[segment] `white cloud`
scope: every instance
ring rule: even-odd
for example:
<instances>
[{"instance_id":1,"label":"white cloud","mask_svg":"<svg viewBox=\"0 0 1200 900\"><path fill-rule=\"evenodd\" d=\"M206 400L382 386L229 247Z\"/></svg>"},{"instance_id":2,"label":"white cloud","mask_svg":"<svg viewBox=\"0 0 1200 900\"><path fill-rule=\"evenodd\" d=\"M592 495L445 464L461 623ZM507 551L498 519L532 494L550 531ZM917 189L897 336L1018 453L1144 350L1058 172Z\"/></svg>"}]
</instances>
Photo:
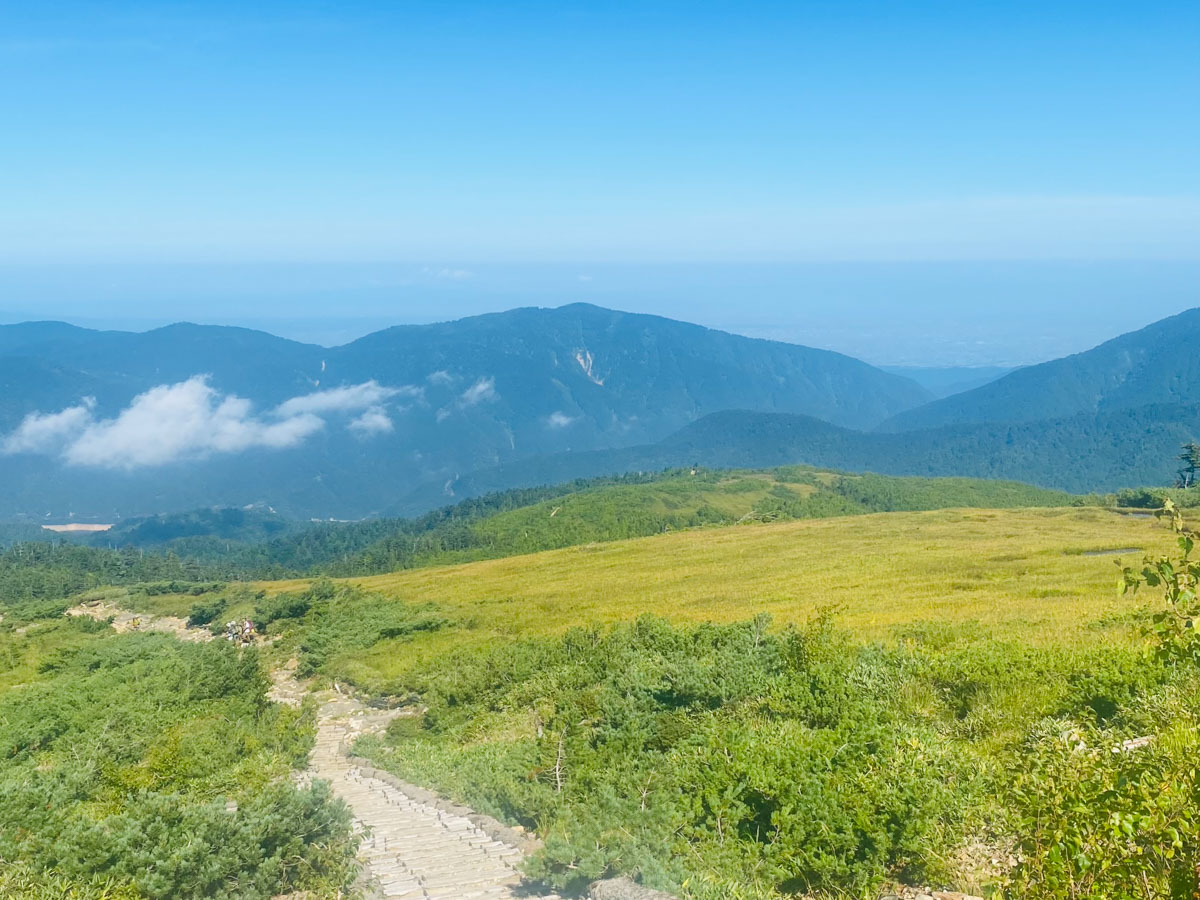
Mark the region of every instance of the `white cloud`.
<instances>
[{"instance_id":1,"label":"white cloud","mask_svg":"<svg viewBox=\"0 0 1200 900\"><path fill-rule=\"evenodd\" d=\"M91 399L56 413L30 413L12 434L0 442L0 452L57 455L70 465L126 470L259 448L278 449L296 446L326 426L323 414L362 412L346 426L361 437L390 432L395 428L384 404L397 396L421 396L421 388L390 388L371 382L307 394L286 401L264 415L257 415L250 400L220 393L209 384L207 376L196 376L180 383L157 386L135 397L126 408L113 418L97 419Z\"/></svg>"},{"instance_id":2,"label":"white cloud","mask_svg":"<svg viewBox=\"0 0 1200 900\"><path fill-rule=\"evenodd\" d=\"M197 376L183 382L156 387L138 396L116 418L90 421L63 450L62 456L69 464L117 469L130 469L262 447L278 449L296 445L323 427L324 421L311 413L303 413L268 422L254 417L251 401L231 395L223 396L209 385L205 376Z\"/></svg>"},{"instance_id":3,"label":"white cloud","mask_svg":"<svg viewBox=\"0 0 1200 900\"><path fill-rule=\"evenodd\" d=\"M394 424L384 408L379 406L375 406L368 409L349 423L348 429L362 436L369 436L374 434L391 433L394 429Z\"/></svg>"},{"instance_id":4,"label":"white cloud","mask_svg":"<svg viewBox=\"0 0 1200 900\"><path fill-rule=\"evenodd\" d=\"M399 396L420 397L424 390L415 386L385 387L371 380L360 384L324 390L292 398L279 405L274 412L278 416L287 417L304 413L348 412L378 407L387 400Z\"/></svg>"},{"instance_id":5,"label":"white cloud","mask_svg":"<svg viewBox=\"0 0 1200 900\"><path fill-rule=\"evenodd\" d=\"M439 370L426 375L426 380L432 384L444 386L452 384L456 379L447 370Z\"/></svg>"},{"instance_id":6,"label":"white cloud","mask_svg":"<svg viewBox=\"0 0 1200 900\"><path fill-rule=\"evenodd\" d=\"M469 407L494 398L498 396L495 390L494 377L480 378L470 387L464 391L460 397L460 406Z\"/></svg>"},{"instance_id":7,"label":"white cloud","mask_svg":"<svg viewBox=\"0 0 1200 900\"><path fill-rule=\"evenodd\" d=\"M60 451L67 442L90 423L95 402L93 398L86 398L81 404L52 414L33 413L25 417L19 427L0 444L0 451L7 454L22 453L51 453Z\"/></svg>"},{"instance_id":8,"label":"white cloud","mask_svg":"<svg viewBox=\"0 0 1200 900\"><path fill-rule=\"evenodd\" d=\"M438 410L436 414L436 422L441 423L451 416L454 412L468 409L484 402L496 399L499 395L495 389L494 378L489 376L479 378L452 403Z\"/></svg>"},{"instance_id":9,"label":"white cloud","mask_svg":"<svg viewBox=\"0 0 1200 900\"><path fill-rule=\"evenodd\" d=\"M579 417L569 416L561 411L556 411L547 417L547 425L553 429L559 429L567 427L577 421Z\"/></svg>"}]
</instances>

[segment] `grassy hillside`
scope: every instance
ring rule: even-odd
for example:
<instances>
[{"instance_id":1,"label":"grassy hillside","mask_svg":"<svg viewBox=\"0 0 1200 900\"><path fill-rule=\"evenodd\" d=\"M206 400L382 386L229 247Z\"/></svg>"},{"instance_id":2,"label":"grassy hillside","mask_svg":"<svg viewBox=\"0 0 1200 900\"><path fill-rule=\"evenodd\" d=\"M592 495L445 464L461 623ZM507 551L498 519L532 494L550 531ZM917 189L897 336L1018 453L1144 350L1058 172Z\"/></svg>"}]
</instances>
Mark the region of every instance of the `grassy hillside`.
<instances>
[{"instance_id":1,"label":"grassy hillside","mask_svg":"<svg viewBox=\"0 0 1200 900\"><path fill-rule=\"evenodd\" d=\"M410 519L381 519L350 523L300 524L266 510L210 509L126 521L107 533L74 538L98 548L132 548L179 556L195 579L252 577L265 578L307 573L369 574L438 563L458 562L652 534L689 527L957 506L1050 506L1084 502L1084 498L1013 482L844 475L800 466L764 471L717 471L684 469L601 478L506 491L472 499ZM110 574L127 566L124 557L82 550L69 555L76 571L88 566ZM0 526L0 544L34 540L60 544L62 539L31 526ZM177 565L170 578L182 578Z\"/></svg>"},{"instance_id":2,"label":"grassy hillside","mask_svg":"<svg viewBox=\"0 0 1200 900\"><path fill-rule=\"evenodd\" d=\"M412 645L407 638L385 639L332 663L340 674L378 690L452 646L560 633L573 625L628 621L648 612L675 622L732 622L768 612L778 624L805 622L823 608L837 608L837 620L863 640L893 640L901 629L921 623L967 626L1001 638L1044 644L1091 643L1108 635L1097 623L1129 614L1138 603L1115 596L1113 559L1138 560L1144 550L1166 550L1171 538L1154 520L1092 508L896 513L691 531L451 566L439 566L349 580L372 594L369 605L394 600L433 608L455 625ZM299 589L309 582L287 581L260 584L270 594Z\"/></svg>"},{"instance_id":3,"label":"grassy hillside","mask_svg":"<svg viewBox=\"0 0 1200 900\"><path fill-rule=\"evenodd\" d=\"M357 747L384 767L539 832L547 843L529 871L569 890L605 873L627 872L696 900L775 900L801 892L818 896L869 895L890 880L1025 898L1112 897L1125 886L1193 878L1200 847L1190 837L1171 848L1171 823L1200 820L1193 793L1196 672L1141 652L1154 595L1117 596L1115 560L1169 551L1174 537L1153 518L1088 508L899 512L682 532L345 581L264 583L232 602L279 636L278 653L298 653L302 670L418 701L424 712ZM1148 754L1080 754L1074 744L1107 748L1146 734L1165 735ZM1145 816L1144 796L1160 811L1110 841L1100 824L1114 816ZM1056 840L1085 843L1089 862L1055 855Z\"/></svg>"},{"instance_id":4,"label":"grassy hillside","mask_svg":"<svg viewBox=\"0 0 1200 900\"><path fill-rule=\"evenodd\" d=\"M787 897L877 896L888 883L927 884L1024 900L1118 897L1128 884L1165 897L1167 884L1196 889L1200 823L1195 766L1200 678L1190 657L1144 654L1142 628L1162 602L1154 593L1117 596L1115 561L1169 550L1174 537L1153 517L1089 507L890 512L706 528L365 577L229 585L137 584L104 592L106 600L211 621L249 615L274 639L264 652L277 662L296 656L300 674L351 683L384 701L411 700L413 714L355 748L385 768L537 832L545 842L527 871L568 893L594 878L624 872L693 900L783 900ZM51 724L50 752L26 753L20 738L0 816L37 825L0 855L21 862L16 878L48 866L69 880L111 877L143 887L124 849L82 858L66 856L47 838L64 824L33 804L26 784L53 789L57 772L77 763L61 749L119 743L121 786L171 778L182 788L185 829L193 800L231 776L223 744L192 760L209 714L218 720L218 742L258 728L268 776L294 751L276 747L284 713L255 703L261 670L226 644L182 648L156 636L112 637L99 626L60 621L54 604L10 604L0 628L0 737ZM727 517L770 501L806 504L821 496L897 505L953 496L1001 501L1038 495L1025 486L860 478L791 470L771 473L712 473L585 490L483 517L498 542L518 542L547 522L605 523L606 509L643 510L648 517L690 513L701 502ZM154 796L113 794L134 813L110 825L118 838L160 809ZM46 557L11 555L11 568L73 566L77 558L60 549ZM223 835L220 800L196 813ZM241 809L277 799L256 782ZM1107 749L1148 736L1135 754ZM179 885L153 883L149 896L166 896ZM226 694L192 698L211 681ZM136 714L112 719L106 701ZM95 794L84 770L71 783ZM1082 846L1085 862L1054 848ZM1130 830L1107 829L1116 815Z\"/></svg>"},{"instance_id":5,"label":"grassy hillside","mask_svg":"<svg viewBox=\"0 0 1200 900\"><path fill-rule=\"evenodd\" d=\"M842 474L796 466L759 471L681 469L623 479L603 479L593 484L579 483L546 489L547 498L536 502L536 491L506 510L508 492L480 499L476 518L450 516L416 521L430 526L419 530L406 523L397 525L396 534L384 538L351 557L324 568L333 574L354 574L527 553L591 542L643 536L689 527L849 515L883 511L931 509L958 506L992 507L1057 506L1083 502L1083 498L1018 483L951 478L931 479Z\"/></svg>"}]
</instances>

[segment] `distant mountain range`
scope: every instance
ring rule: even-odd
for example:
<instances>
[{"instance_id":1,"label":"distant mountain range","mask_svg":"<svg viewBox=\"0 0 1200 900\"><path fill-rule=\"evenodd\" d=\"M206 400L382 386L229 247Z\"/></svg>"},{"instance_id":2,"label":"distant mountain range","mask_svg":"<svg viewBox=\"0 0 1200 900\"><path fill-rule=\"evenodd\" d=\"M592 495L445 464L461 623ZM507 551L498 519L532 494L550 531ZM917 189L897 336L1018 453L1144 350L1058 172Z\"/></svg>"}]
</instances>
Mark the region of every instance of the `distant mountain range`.
<instances>
[{"instance_id":1,"label":"distant mountain range","mask_svg":"<svg viewBox=\"0 0 1200 900\"><path fill-rule=\"evenodd\" d=\"M1200 312L1190 311L1071 357L1011 372L973 389L933 400L962 380L962 372L914 371L931 389L837 353L737 336L667 319L575 305L554 309L523 309L435 325L392 327L336 349L301 344L247 329L178 325L140 334L91 331L55 322L0 326L0 521L114 520L205 507L259 504L289 518L410 515L481 493L600 475L686 465L758 467L797 463L890 474L955 475L1014 479L1079 492L1170 482L1177 445L1200 434Z\"/></svg>"},{"instance_id":2,"label":"distant mountain range","mask_svg":"<svg viewBox=\"0 0 1200 900\"><path fill-rule=\"evenodd\" d=\"M883 371L910 379L926 389L937 399L971 390L996 380L1013 371L1014 367L980 366L929 367L911 366L879 366Z\"/></svg>"},{"instance_id":3,"label":"distant mountain range","mask_svg":"<svg viewBox=\"0 0 1200 900\"><path fill-rule=\"evenodd\" d=\"M335 349L302 344L247 329L177 325L144 333L98 332L53 322L0 327L0 429L8 454L0 459L0 516L114 518L216 505L268 504L291 516L359 517L376 513L425 482L444 483L473 470L550 453L604 449L656 441L709 413L734 408L810 415L837 424L867 429L932 397L919 385L841 354L724 333L681 322L578 304L555 309L520 309L435 325L393 327Z\"/></svg>"},{"instance_id":4,"label":"distant mountain range","mask_svg":"<svg viewBox=\"0 0 1200 900\"><path fill-rule=\"evenodd\" d=\"M1005 422L1022 423L1131 409L1152 404L1200 404L1200 307L1154 323L1144 329L1117 337L1083 353L1017 370L983 386L900 413L883 425L882 431L902 431L948 425Z\"/></svg>"},{"instance_id":5,"label":"distant mountain range","mask_svg":"<svg viewBox=\"0 0 1200 900\"><path fill-rule=\"evenodd\" d=\"M855 472L874 472L887 475L960 476L1014 480L1078 493L1109 492L1134 485L1169 485L1175 473L1174 459L1180 445L1200 434L1200 406L1154 406L1030 423L953 426L892 434L846 429L806 416L732 410L709 415L655 444L617 449L554 455L473 472L447 485L426 484L388 509L388 515L409 516L457 499L477 496L512 487L524 487L626 472L650 472L672 467L696 465L710 468L779 466L797 462Z\"/></svg>"}]
</instances>

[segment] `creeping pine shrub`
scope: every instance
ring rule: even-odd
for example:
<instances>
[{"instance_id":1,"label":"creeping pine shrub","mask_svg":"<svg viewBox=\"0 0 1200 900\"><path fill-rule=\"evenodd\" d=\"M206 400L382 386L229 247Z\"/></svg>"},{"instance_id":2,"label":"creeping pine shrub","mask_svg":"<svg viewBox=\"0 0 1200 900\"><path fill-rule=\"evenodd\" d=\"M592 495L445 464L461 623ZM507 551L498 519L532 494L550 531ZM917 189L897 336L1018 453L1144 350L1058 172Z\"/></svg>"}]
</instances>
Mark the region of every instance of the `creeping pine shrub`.
<instances>
[{"instance_id":1,"label":"creeping pine shrub","mask_svg":"<svg viewBox=\"0 0 1200 900\"><path fill-rule=\"evenodd\" d=\"M305 591L258 598L254 613L261 624L287 623L299 631L299 675L306 676L321 671L350 680L344 672L329 671L329 661L349 653L365 650L384 640L409 638L420 633L437 630L449 623L429 605L414 606L371 594L352 586L336 584L328 579L320 579Z\"/></svg>"},{"instance_id":2,"label":"creeping pine shrub","mask_svg":"<svg viewBox=\"0 0 1200 900\"><path fill-rule=\"evenodd\" d=\"M11 624L27 623L40 620L57 618L63 616L73 603L69 600L57 599L30 599L3 606L5 621Z\"/></svg>"},{"instance_id":3,"label":"creeping pine shrub","mask_svg":"<svg viewBox=\"0 0 1200 900\"><path fill-rule=\"evenodd\" d=\"M953 797L964 780L963 769L929 730L900 720L888 655L860 653L826 622L782 633L769 632L766 617L738 624L676 628L655 617L605 630L575 629L562 638L518 643L450 656L420 680L428 710L420 723L391 730L386 745L368 750L408 777L433 783L489 811L538 829L546 846L529 864L529 873L565 890L582 890L589 880L624 871L661 887L677 889L690 876L746 886L747 893L799 892L828 889L865 890L888 875L919 879L937 875L939 855L931 849L956 827ZM480 740L493 729L507 736L502 740ZM722 886L711 897L732 897Z\"/></svg>"},{"instance_id":4,"label":"creeping pine shrub","mask_svg":"<svg viewBox=\"0 0 1200 900\"><path fill-rule=\"evenodd\" d=\"M193 596L199 596L209 593L219 592L226 586L222 583L215 582L161 581L144 583L138 586L139 590L149 596L172 594L189 594Z\"/></svg>"},{"instance_id":5,"label":"creeping pine shrub","mask_svg":"<svg viewBox=\"0 0 1200 900\"><path fill-rule=\"evenodd\" d=\"M45 624L23 638L25 650L40 654L37 676L19 689L0 694L0 868L19 864L36 879L47 870L46 883L80 885L79 891L44 896L93 898L92 882L131 886L143 898L260 898L309 889L330 897L352 880L355 845L347 809L322 786L300 790L286 778L290 770L304 761L312 741L310 713L265 702L268 681L253 651L239 652L227 643L188 644L160 635L81 632L73 620ZM133 894L108 892L113 899Z\"/></svg>"},{"instance_id":6,"label":"creeping pine shrub","mask_svg":"<svg viewBox=\"0 0 1200 900\"><path fill-rule=\"evenodd\" d=\"M226 607L226 603L224 599L218 597L198 602L191 607L187 621L188 625L195 627L210 624L219 617Z\"/></svg>"},{"instance_id":7,"label":"creeping pine shrub","mask_svg":"<svg viewBox=\"0 0 1200 900\"><path fill-rule=\"evenodd\" d=\"M299 674L303 676L326 670L330 661L340 656L365 650L384 640L410 638L420 633L439 630L449 622L428 606L414 606L374 597L354 588L342 588L328 601L311 607L306 619L304 632L299 646L300 656Z\"/></svg>"},{"instance_id":8,"label":"creeping pine shrub","mask_svg":"<svg viewBox=\"0 0 1200 900\"><path fill-rule=\"evenodd\" d=\"M337 593L337 586L327 578L321 578L305 591L283 593L270 597L263 596L256 602L254 613L257 621L262 627L279 620L303 618L314 605L325 603L332 599Z\"/></svg>"},{"instance_id":9,"label":"creeping pine shrub","mask_svg":"<svg viewBox=\"0 0 1200 900\"><path fill-rule=\"evenodd\" d=\"M353 878L353 861L345 852L345 834L351 822L348 808L332 799L328 785L322 782L302 790L285 783L270 785L231 812L222 801L182 804L179 797L158 793L143 793L132 798L120 812L97 823L79 819L70 823L54 847L61 871L84 874L102 870L133 884L144 897L164 900L212 898L246 900L268 900L284 886L301 890L313 883L313 871L333 872L342 886Z\"/></svg>"}]
</instances>

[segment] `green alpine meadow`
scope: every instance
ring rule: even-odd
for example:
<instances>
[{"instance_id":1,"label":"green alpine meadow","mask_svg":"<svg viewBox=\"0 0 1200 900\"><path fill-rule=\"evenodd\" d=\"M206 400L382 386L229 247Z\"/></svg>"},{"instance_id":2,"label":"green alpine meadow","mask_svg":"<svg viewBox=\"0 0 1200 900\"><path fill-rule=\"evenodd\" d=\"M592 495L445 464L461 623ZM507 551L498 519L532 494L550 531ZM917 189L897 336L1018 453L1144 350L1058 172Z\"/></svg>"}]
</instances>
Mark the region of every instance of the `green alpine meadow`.
<instances>
[{"instance_id":1,"label":"green alpine meadow","mask_svg":"<svg viewBox=\"0 0 1200 900\"><path fill-rule=\"evenodd\" d=\"M0 302L0 900L1200 900L1200 5L1193 2L985 4L672 0L585 2L64 1L4 5L0 26Z\"/></svg>"}]
</instances>

